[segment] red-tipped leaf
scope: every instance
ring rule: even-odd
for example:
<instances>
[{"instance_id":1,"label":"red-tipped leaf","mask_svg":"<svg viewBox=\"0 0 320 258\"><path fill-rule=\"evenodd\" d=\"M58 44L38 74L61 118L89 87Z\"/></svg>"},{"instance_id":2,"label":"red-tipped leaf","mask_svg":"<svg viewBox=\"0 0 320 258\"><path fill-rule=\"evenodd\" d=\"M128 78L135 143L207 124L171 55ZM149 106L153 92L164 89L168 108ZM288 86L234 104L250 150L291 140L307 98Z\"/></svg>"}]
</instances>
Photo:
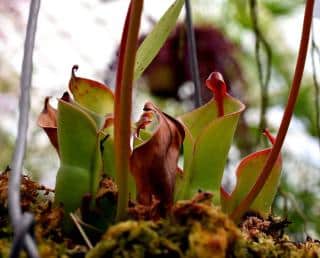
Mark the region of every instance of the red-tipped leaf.
<instances>
[{"instance_id":1,"label":"red-tipped leaf","mask_svg":"<svg viewBox=\"0 0 320 258\"><path fill-rule=\"evenodd\" d=\"M251 154L242 159L240 163L237 168L236 172L237 182L235 188L231 194L227 193L222 187L221 189L221 202L222 208L227 214L232 214L241 202L247 195L250 191L258 178L269 155L271 151L271 147L263 150ZM270 209L276 193L279 184L281 172L282 165L282 161L281 156L279 156L272 170L270 175L264 185L259 194L251 205L248 211L252 211L260 213L262 215L266 215L270 213ZM274 139L266 129L265 134L269 139L271 143L274 143Z\"/></svg>"}]
</instances>

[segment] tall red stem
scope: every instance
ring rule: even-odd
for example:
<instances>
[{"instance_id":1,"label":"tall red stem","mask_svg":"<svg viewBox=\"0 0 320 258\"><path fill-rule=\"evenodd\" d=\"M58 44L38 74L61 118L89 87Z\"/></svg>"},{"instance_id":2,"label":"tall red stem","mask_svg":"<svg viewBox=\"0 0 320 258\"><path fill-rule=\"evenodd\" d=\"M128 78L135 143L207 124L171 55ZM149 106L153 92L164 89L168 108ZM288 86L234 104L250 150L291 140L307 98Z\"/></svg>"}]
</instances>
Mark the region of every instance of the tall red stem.
<instances>
[{"instance_id":1,"label":"tall red stem","mask_svg":"<svg viewBox=\"0 0 320 258\"><path fill-rule=\"evenodd\" d=\"M288 100L278 133L274 144L267 160L265 164L261 174L253 187L249 193L245 198L239 205L231 215L231 219L232 218L236 220L240 218L249 208L252 203L260 192L260 191L267 180L277 159L279 155L285 138L287 133L288 129L293 113L296 102L298 96L305 64L308 47L310 32L312 21L314 2L314 0L307 0L305 9L303 26L298 57L296 65L295 72Z\"/></svg>"},{"instance_id":2,"label":"tall red stem","mask_svg":"<svg viewBox=\"0 0 320 258\"><path fill-rule=\"evenodd\" d=\"M131 123L132 90L134 69L137 46L138 35L140 26L141 16L143 5L143 0L132 0L130 4L123 32L120 48L119 61L116 80L114 120L115 155L116 182L118 186L118 198L116 219L119 221L126 218L128 201L128 185L129 161L131 152L130 147Z\"/></svg>"}]
</instances>

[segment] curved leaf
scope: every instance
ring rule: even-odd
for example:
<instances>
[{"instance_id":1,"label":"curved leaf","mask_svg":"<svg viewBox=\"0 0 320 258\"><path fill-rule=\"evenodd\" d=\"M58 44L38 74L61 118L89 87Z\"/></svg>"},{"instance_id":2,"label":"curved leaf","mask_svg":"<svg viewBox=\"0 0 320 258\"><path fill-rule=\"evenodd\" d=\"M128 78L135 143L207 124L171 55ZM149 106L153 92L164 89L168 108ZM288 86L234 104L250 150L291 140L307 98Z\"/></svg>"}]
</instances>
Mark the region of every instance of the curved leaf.
<instances>
[{"instance_id":1,"label":"curved leaf","mask_svg":"<svg viewBox=\"0 0 320 258\"><path fill-rule=\"evenodd\" d=\"M134 74L134 78L135 80L139 78L143 72L153 60L169 35L171 31L175 25L185 0L176 0L169 8L161 18L150 33L148 35L140 46L137 52L136 56L136 60Z\"/></svg>"},{"instance_id":2,"label":"curved leaf","mask_svg":"<svg viewBox=\"0 0 320 258\"><path fill-rule=\"evenodd\" d=\"M46 133L52 145L53 145L59 155L59 148L57 132L57 110L50 105L50 97L45 97L44 107L42 111L38 117L37 123L39 127L41 127ZM67 102L71 102L70 95L66 91L61 98L63 100Z\"/></svg>"},{"instance_id":3,"label":"curved leaf","mask_svg":"<svg viewBox=\"0 0 320 258\"><path fill-rule=\"evenodd\" d=\"M85 194L89 194L94 195L98 187L99 173L101 166L101 158L96 125L92 118L77 106L71 103L68 103L63 100L59 100L58 109L58 140L60 151L60 168L59 168L56 180L55 197L55 203L62 203L67 214L80 207L82 199Z\"/></svg>"},{"instance_id":4,"label":"curved leaf","mask_svg":"<svg viewBox=\"0 0 320 258\"><path fill-rule=\"evenodd\" d=\"M227 214L231 214L235 209L247 195L252 188L259 176L271 150L271 147L251 154L244 158L240 163L237 168L236 172L237 182L235 188L231 194L227 193L222 187L221 190L221 203L223 211L227 213ZM281 157L279 157L272 170L270 175L259 194L254 201L250 207L250 210L260 213L262 215L266 215L270 213L270 209L276 193L279 184L281 172L282 162Z\"/></svg>"},{"instance_id":5,"label":"curved leaf","mask_svg":"<svg viewBox=\"0 0 320 258\"><path fill-rule=\"evenodd\" d=\"M133 149L135 149L146 143L146 142L150 140L153 135L154 135L155 131L159 129L159 120L155 112L153 111L148 110L144 110L144 111L139 120L135 125L134 132L135 130L133 141Z\"/></svg>"},{"instance_id":6,"label":"curved leaf","mask_svg":"<svg viewBox=\"0 0 320 258\"><path fill-rule=\"evenodd\" d=\"M54 147L59 154L58 138L57 137L57 110L52 107L49 102L50 98L51 97L45 97L44 107L38 118L37 124L45 131L51 143Z\"/></svg>"},{"instance_id":7,"label":"curved leaf","mask_svg":"<svg viewBox=\"0 0 320 258\"><path fill-rule=\"evenodd\" d=\"M221 182L227 157L238 121L240 115L245 107L241 102L230 96L226 92L226 87L220 74L214 72L207 81L207 85L215 94L216 97L203 106L188 113L180 117L186 128L186 136L183 144L184 148L184 173L182 178L179 182L178 188L176 194L176 199L190 198L200 190L213 192L214 196L214 202L218 202Z\"/></svg>"},{"instance_id":8,"label":"curved leaf","mask_svg":"<svg viewBox=\"0 0 320 258\"><path fill-rule=\"evenodd\" d=\"M131 160L131 170L135 179L138 193L137 197L139 202L144 205L152 205L152 196L155 196L160 202L161 214L165 214L173 203L173 198L176 174L180 148L184 138L184 129L180 122L158 110L151 102L146 103L144 108L145 114L152 112L157 119L157 125L154 129L151 137L136 146L132 153ZM143 121L146 116L142 115L142 121ZM142 122L142 127L147 124ZM138 125L137 132L140 129ZM136 137L140 137L139 133Z\"/></svg>"},{"instance_id":9,"label":"curved leaf","mask_svg":"<svg viewBox=\"0 0 320 258\"><path fill-rule=\"evenodd\" d=\"M78 66L74 66L72 69L72 76L69 82L69 87L77 103L79 103L82 107L86 108L95 113L99 115L104 115L113 113L114 96L111 90L105 85L95 81L83 78L76 77L75 72L78 68Z\"/></svg>"}]
</instances>

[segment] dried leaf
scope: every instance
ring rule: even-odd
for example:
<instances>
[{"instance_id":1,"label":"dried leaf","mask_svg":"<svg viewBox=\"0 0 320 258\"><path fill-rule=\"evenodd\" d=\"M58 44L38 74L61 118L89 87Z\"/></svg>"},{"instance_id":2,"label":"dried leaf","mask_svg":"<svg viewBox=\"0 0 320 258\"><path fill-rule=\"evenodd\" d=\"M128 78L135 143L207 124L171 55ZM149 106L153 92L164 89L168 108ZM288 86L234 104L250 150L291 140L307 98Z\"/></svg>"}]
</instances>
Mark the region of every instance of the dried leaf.
<instances>
[{"instance_id":1,"label":"dried leaf","mask_svg":"<svg viewBox=\"0 0 320 258\"><path fill-rule=\"evenodd\" d=\"M50 98L51 97L45 97L44 107L41 113L38 118L37 124L45 131L52 145L54 146L58 153L59 153L58 139L57 136L57 110L52 107L49 102Z\"/></svg>"},{"instance_id":2,"label":"dried leaf","mask_svg":"<svg viewBox=\"0 0 320 258\"><path fill-rule=\"evenodd\" d=\"M176 174L178 168L177 164L179 156L179 152L185 135L184 128L181 123L168 115L162 112L150 102L147 102L144 107L145 112L138 123L137 131L141 131L141 126L144 127L150 123L150 112L152 112L154 117L157 121L157 125L151 136L141 143L137 145L132 154L131 159L131 170L136 182L138 194L137 195L138 202L144 205L151 205L153 196L154 196L160 201L161 209L161 215L164 215L168 209L172 206ZM134 137L138 137L141 135L137 135Z\"/></svg>"},{"instance_id":3,"label":"dried leaf","mask_svg":"<svg viewBox=\"0 0 320 258\"><path fill-rule=\"evenodd\" d=\"M37 122L38 126L42 128L46 133L52 145L53 145L59 155L59 148L57 132L57 110L50 105L49 100L50 102L50 97L45 97L44 107L42 111L38 117L38 121ZM71 98L68 92L64 92L63 97L62 95L61 100L63 100L68 103L72 102Z\"/></svg>"}]
</instances>

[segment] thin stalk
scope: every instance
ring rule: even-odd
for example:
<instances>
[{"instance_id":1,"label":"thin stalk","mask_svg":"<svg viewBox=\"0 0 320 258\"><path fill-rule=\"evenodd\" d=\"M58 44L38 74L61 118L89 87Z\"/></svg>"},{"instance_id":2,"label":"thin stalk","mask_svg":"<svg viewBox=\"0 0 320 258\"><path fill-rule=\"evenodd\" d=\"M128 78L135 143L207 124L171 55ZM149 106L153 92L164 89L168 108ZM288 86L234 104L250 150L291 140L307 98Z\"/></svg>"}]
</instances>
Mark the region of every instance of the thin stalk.
<instances>
[{"instance_id":1,"label":"thin stalk","mask_svg":"<svg viewBox=\"0 0 320 258\"><path fill-rule=\"evenodd\" d=\"M92 249L93 247L93 246L90 240L81 226L78 220L78 218L75 214L71 213L69 214L71 218L75 224L81 235L89 249Z\"/></svg>"},{"instance_id":2,"label":"thin stalk","mask_svg":"<svg viewBox=\"0 0 320 258\"><path fill-rule=\"evenodd\" d=\"M310 235L307 233L308 223L308 219L306 215L302 209L300 208L299 204L295 198L291 193L283 191L282 189L279 189L279 194L283 197L285 201L289 200L291 203L292 207L303 221L303 226L305 235ZM285 217L287 217L286 215Z\"/></svg>"},{"instance_id":3,"label":"thin stalk","mask_svg":"<svg viewBox=\"0 0 320 258\"><path fill-rule=\"evenodd\" d=\"M22 225L31 225L31 223L26 223L27 220L30 220L31 214L22 214L20 203L20 194L21 174L27 141L28 124L30 105L30 92L33 67L32 62L34 45L37 25L37 20L40 7L40 0L32 0L30 5L26 36L24 44L24 52L20 82L21 93L19 101L19 111L18 132L13 156L11 166L12 169L9 174L9 192L8 196L9 204L9 213L11 221L13 225L14 233L15 238L21 237L24 247L31 258L39 257L34 239L27 232L31 230L22 229ZM9 257L16 257L20 250L20 246L13 246ZM19 233L24 235L20 236L19 237Z\"/></svg>"},{"instance_id":4,"label":"thin stalk","mask_svg":"<svg viewBox=\"0 0 320 258\"><path fill-rule=\"evenodd\" d=\"M197 108L202 104L201 93L201 84L200 79L198 62L197 55L196 43L193 24L192 19L192 12L190 2L190 0L185 0L186 20L187 33L188 49L190 61L190 67L193 83L194 81L195 93L194 100L195 108Z\"/></svg>"},{"instance_id":5,"label":"thin stalk","mask_svg":"<svg viewBox=\"0 0 320 258\"><path fill-rule=\"evenodd\" d=\"M130 147L131 125L132 91L134 68L138 37L139 30L143 5L143 0L132 0L128 12L123 32L120 48L119 63L117 72L115 96L115 120L114 127L115 149L115 156L116 182L118 186L118 195L116 221L126 219L128 200L128 185L129 163L131 151Z\"/></svg>"},{"instance_id":6,"label":"thin stalk","mask_svg":"<svg viewBox=\"0 0 320 258\"><path fill-rule=\"evenodd\" d=\"M253 31L255 35L255 57L257 65L258 71L258 75L260 87L261 104L260 111L260 117L258 134L257 138L257 142L259 142L261 138L261 131L267 127L266 113L269 103L268 90L269 92L269 84L271 77L272 50L267 40L262 33L259 26L258 15L258 11L257 0L249 0L250 8L250 14L252 22ZM263 72L261 51L263 50L265 51L266 59L266 70L267 71Z\"/></svg>"},{"instance_id":7,"label":"thin stalk","mask_svg":"<svg viewBox=\"0 0 320 258\"><path fill-rule=\"evenodd\" d=\"M264 185L268 178L280 153L283 143L287 133L288 129L293 113L295 105L299 92L300 86L305 64L308 47L310 32L312 21L313 8L314 4L314 0L307 0L306 5L304 16L303 26L298 57L296 65L295 72L288 100L278 133L274 144L266 162L262 171L258 179L252 189L231 215L231 219L232 218L236 220L240 218L249 208L252 203L255 199Z\"/></svg>"}]
</instances>

